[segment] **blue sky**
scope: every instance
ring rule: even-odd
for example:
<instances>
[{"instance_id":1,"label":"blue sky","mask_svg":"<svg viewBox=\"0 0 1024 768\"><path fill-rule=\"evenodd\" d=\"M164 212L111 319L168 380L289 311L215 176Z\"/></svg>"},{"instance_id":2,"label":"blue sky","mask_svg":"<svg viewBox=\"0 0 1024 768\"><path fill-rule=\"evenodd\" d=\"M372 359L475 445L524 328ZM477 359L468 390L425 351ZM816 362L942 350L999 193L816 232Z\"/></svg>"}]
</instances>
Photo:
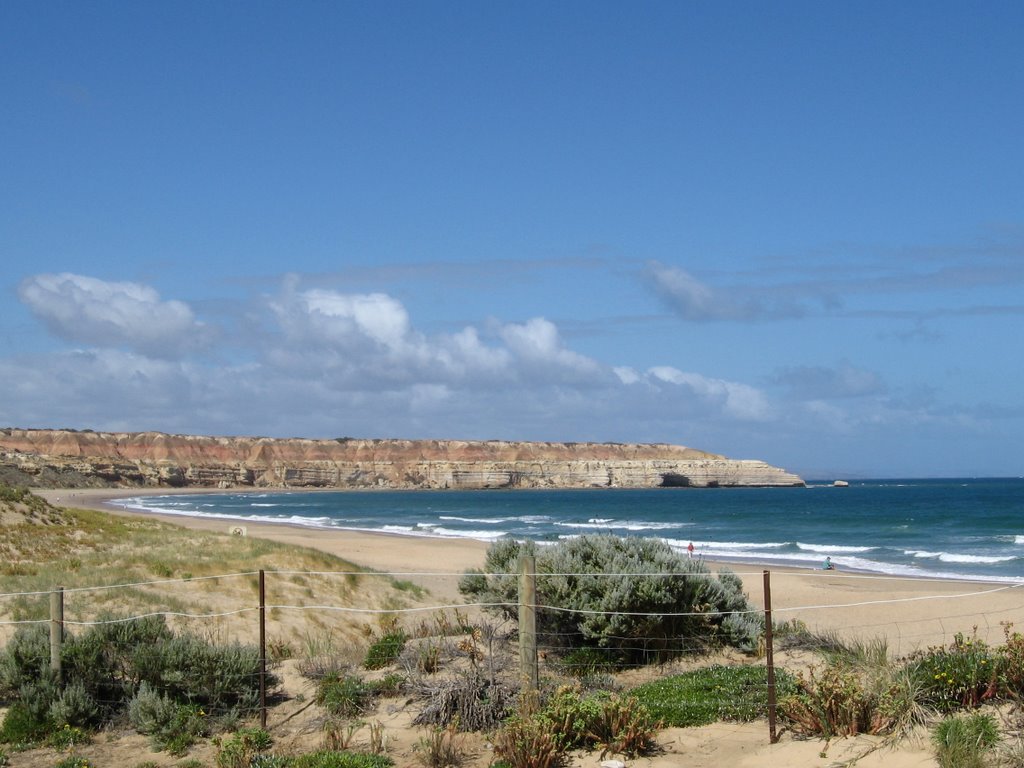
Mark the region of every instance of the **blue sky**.
<instances>
[{"instance_id":1,"label":"blue sky","mask_svg":"<svg viewBox=\"0 0 1024 768\"><path fill-rule=\"evenodd\" d=\"M696 3L260 2L41 2L0 4L0 292L0 425L212 434L669 442L742 458L760 458L809 476L1024 475L1024 55L1024 6L1018 2Z\"/></svg>"}]
</instances>

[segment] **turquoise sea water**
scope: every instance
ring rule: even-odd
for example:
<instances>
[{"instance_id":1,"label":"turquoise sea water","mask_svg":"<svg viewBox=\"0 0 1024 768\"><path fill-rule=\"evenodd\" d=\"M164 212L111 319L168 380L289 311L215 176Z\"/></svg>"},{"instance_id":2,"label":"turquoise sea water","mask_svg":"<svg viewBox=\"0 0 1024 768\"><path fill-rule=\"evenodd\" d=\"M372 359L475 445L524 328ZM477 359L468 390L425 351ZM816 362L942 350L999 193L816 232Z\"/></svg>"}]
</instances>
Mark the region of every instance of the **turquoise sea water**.
<instances>
[{"instance_id":1,"label":"turquoise sea water","mask_svg":"<svg viewBox=\"0 0 1024 768\"><path fill-rule=\"evenodd\" d=\"M492 541L504 536L550 541L588 533L657 537L682 550L692 541L698 554L714 560L815 568L829 555L840 568L901 575L1024 581L1024 478L853 481L847 489L812 483L806 488L736 489L565 490L271 492L149 496L121 500L116 503L130 509L243 521L275 522L329 529L347 529L435 537L457 537Z\"/></svg>"}]
</instances>

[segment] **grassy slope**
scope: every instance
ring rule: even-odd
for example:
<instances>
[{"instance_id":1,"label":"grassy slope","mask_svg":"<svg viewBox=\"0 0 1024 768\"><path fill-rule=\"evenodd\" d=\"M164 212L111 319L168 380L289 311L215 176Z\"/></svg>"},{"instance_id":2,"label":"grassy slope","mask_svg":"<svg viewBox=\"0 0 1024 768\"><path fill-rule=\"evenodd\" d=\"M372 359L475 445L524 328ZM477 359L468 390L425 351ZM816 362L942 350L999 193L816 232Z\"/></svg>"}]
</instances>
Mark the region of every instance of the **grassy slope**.
<instances>
[{"instance_id":1,"label":"grassy slope","mask_svg":"<svg viewBox=\"0 0 1024 768\"><path fill-rule=\"evenodd\" d=\"M261 539L190 530L152 519L115 516L96 511L54 507L28 492L0 484L0 619L33 620L48 618L49 595L12 593L46 593L58 584L66 589L65 617L70 621L87 621L111 615L136 615L147 612L218 613L258 606L258 570L267 571L267 605L327 604L392 610L410 605L422 596L422 591L391 579L371 575L352 563L319 551ZM269 611L270 631L292 641L311 631L330 628L353 637L367 634L361 623L372 619L373 614L344 614L278 609ZM254 618L244 613L214 622L215 630L248 639L254 628ZM135 585L73 593L76 588Z\"/></svg>"}]
</instances>

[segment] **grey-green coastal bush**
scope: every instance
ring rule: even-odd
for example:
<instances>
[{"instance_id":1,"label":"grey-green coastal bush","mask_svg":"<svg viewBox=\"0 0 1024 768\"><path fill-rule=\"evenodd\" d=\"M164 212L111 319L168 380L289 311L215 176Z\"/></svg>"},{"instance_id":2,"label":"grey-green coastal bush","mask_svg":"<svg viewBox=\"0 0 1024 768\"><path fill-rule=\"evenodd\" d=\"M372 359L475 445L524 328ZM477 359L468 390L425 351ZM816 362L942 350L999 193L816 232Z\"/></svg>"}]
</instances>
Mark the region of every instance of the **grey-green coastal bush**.
<instances>
[{"instance_id":1,"label":"grey-green coastal bush","mask_svg":"<svg viewBox=\"0 0 1024 768\"><path fill-rule=\"evenodd\" d=\"M750 649L756 648L762 622L754 618L738 577L727 569L714 576L702 561L688 559L657 539L603 535L585 536L542 547L531 541L502 540L492 544L486 555L484 571L468 571L460 581L460 592L479 602L505 604L497 610L514 621L517 617L519 560L524 554L536 557L538 605L552 607L537 610L537 630L545 645L560 645L567 649L588 647L600 649L611 659L627 663L654 661L698 650L717 643L727 643Z\"/></svg>"},{"instance_id":2,"label":"grey-green coastal bush","mask_svg":"<svg viewBox=\"0 0 1024 768\"><path fill-rule=\"evenodd\" d=\"M48 628L38 625L19 629L0 653L0 700L12 706L0 729L0 741L10 743L37 740L39 734L60 726L96 728L127 714L166 748L187 744L188 739L207 730L206 719L209 715L226 720L254 713L258 706L260 662L258 648L235 643L219 645L190 634L174 634L161 616L144 619L95 625L80 635L68 633L62 648L63 686L57 684L50 670ZM267 686L276 686L276 677L267 675Z\"/></svg>"}]
</instances>

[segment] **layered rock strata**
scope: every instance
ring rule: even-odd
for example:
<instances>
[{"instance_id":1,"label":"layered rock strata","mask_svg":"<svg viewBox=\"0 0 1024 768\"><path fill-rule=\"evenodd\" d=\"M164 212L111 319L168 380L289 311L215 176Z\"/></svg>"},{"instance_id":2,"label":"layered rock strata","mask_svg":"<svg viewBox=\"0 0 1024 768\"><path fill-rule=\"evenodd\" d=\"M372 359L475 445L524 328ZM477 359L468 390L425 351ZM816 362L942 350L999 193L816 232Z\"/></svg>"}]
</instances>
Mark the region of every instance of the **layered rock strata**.
<instances>
[{"instance_id":1,"label":"layered rock strata","mask_svg":"<svg viewBox=\"0 0 1024 768\"><path fill-rule=\"evenodd\" d=\"M330 440L170 435L156 432L121 433L63 430L32 430L9 428L0 430L0 466L7 476L19 476L31 485L154 487L380 488L409 489L549 488L696 486L801 486L804 482L796 475L758 460L736 460L690 448L667 444L553 443L493 441L378 440L340 438Z\"/></svg>"}]
</instances>

